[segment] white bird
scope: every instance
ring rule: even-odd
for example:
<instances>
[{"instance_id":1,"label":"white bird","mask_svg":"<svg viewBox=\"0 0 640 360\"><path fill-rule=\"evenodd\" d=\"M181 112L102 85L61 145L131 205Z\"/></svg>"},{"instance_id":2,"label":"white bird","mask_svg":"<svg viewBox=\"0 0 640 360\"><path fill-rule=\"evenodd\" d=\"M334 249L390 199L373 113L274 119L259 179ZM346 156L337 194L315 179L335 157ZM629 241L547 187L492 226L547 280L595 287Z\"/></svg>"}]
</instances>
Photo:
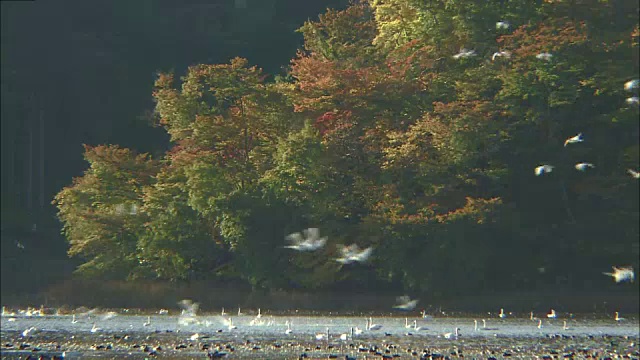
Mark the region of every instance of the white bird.
<instances>
[{"instance_id":1,"label":"white bird","mask_svg":"<svg viewBox=\"0 0 640 360\"><path fill-rule=\"evenodd\" d=\"M361 251L357 244L353 244L348 246L338 245L339 249L341 253L341 257L334 259L338 262L344 265L349 264L356 262L365 262L370 256L372 252L373 248L369 247Z\"/></svg>"},{"instance_id":2,"label":"white bird","mask_svg":"<svg viewBox=\"0 0 640 360\"><path fill-rule=\"evenodd\" d=\"M511 53L508 51L502 51L498 52L495 52L492 56L492 61L495 61L496 57L502 57L507 58L507 59L511 57Z\"/></svg>"},{"instance_id":3,"label":"white bird","mask_svg":"<svg viewBox=\"0 0 640 360\"><path fill-rule=\"evenodd\" d=\"M575 166L576 170L585 172L588 168L595 168L595 165L591 163L581 162L583 163L577 163Z\"/></svg>"},{"instance_id":4,"label":"white bird","mask_svg":"<svg viewBox=\"0 0 640 360\"><path fill-rule=\"evenodd\" d=\"M486 319L484 319L482 320L483 324L482 330L488 330L486 331L493 330L498 330L497 328L493 328L487 327L486 323Z\"/></svg>"},{"instance_id":5,"label":"white bird","mask_svg":"<svg viewBox=\"0 0 640 360\"><path fill-rule=\"evenodd\" d=\"M624 86L624 90L629 91L633 91L634 89L638 89L640 86L640 80L636 79L635 79L625 82Z\"/></svg>"},{"instance_id":6,"label":"white bird","mask_svg":"<svg viewBox=\"0 0 640 360\"><path fill-rule=\"evenodd\" d=\"M567 321L565 321L567 320L563 321L563 330L568 330L570 329L567 324Z\"/></svg>"},{"instance_id":7,"label":"white bird","mask_svg":"<svg viewBox=\"0 0 640 360\"><path fill-rule=\"evenodd\" d=\"M286 240L293 244L284 247L292 249L299 251L314 251L324 246L327 241L327 237L320 238L318 228L310 228L303 230L303 233L292 233L285 237Z\"/></svg>"},{"instance_id":8,"label":"white bird","mask_svg":"<svg viewBox=\"0 0 640 360\"><path fill-rule=\"evenodd\" d=\"M160 309L158 313L160 315L168 315L169 311L166 309Z\"/></svg>"},{"instance_id":9,"label":"white bird","mask_svg":"<svg viewBox=\"0 0 640 360\"><path fill-rule=\"evenodd\" d=\"M629 106L636 105L640 105L640 98L636 96L632 96L634 97L630 97L626 99L625 100L626 104L631 105Z\"/></svg>"},{"instance_id":10,"label":"white bird","mask_svg":"<svg viewBox=\"0 0 640 360\"><path fill-rule=\"evenodd\" d=\"M287 329L285 330L285 334L289 335L290 333L291 335L292 331L290 324L290 321L287 320L286 323Z\"/></svg>"},{"instance_id":11,"label":"white bird","mask_svg":"<svg viewBox=\"0 0 640 360\"><path fill-rule=\"evenodd\" d=\"M545 53L540 53L536 55L536 58L542 60L546 61L550 61L552 59L553 55L549 53L543 52Z\"/></svg>"},{"instance_id":12,"label":"white bird","mask_svg":"<svg viewBox=\"0 0 640 360\"><path fill-rule=\"evenodd\" d=\"M459 332L460 330L459 328L455 328L454 332L449 333L445 333L444 336L447 339L456 339L460 336Z\"/></svg>"},{"instance_id":13,"label":"white bird","mask_svg":"<svg viewBox=\"0 0 640 360\"><path fill-rule=\"evenodd\" d=\"M584 141L582 132L581 134L580 132L579 134L569 138L564 142L564 143L565 148L568 144L572 144L582 142Z\"/></svg>"},{"instance_id":14,"label":"white bird","mask_svg":"<svg viewBox=\"0 0 640 360\"><path fill-rule=\"evenodd\" d=\"M356 327L354 328L353 329L353 335L361 335L363 332L363 330L357 327Z\"/></svg>"},{"instance_id":15,"label":"white bird","mask_svg":"<svg viewBox=\"0 0 640 360\"><path fill-rule=\"evenodd\" d=\"M633 169L627 169L627 171L632 177L636 179L640 179L640 172L632 170Z\"/></svg>"},{"instance_id":16,"label":"white bird","mask_svg":"<svg viewBox=\"0 0 640 360\"><path fill-rule=\"evenodd\" d=\"M380 330L382 327L382 325L378 324L374 324L371 317L369 317L366 328L371 331L372 330Z\"/></svg>"},{"instance_id":17,"label":"white bird","mask_svg":"<svg viewBox=\"0 0 640 360\"><path fill-rule=\"evenodd\" d=\"M604 275L612 276L614 279L616 283L618 283L626 281L633 282L635 277L634 271L632 267L621 267L619 268L615 266L612 267L612 268L614 272L612 273L603 272Z\"/></svg>"},{"instance_id":18,"label":"white bird","mask_svg":"<svg viewBox=\"0 0 640 360\"><path fill-rule=\"evenodd\" d=\"M555 319L557 316L556 311L553 309L552 309L549 311L551 312L546 315L548 317L546 318Z\"/></svg>"},{"instance_id":19,"label":"white bird","mask_svg":"<svg viewBox=\"0 0 640 360\"><path fill-rule=\"evenodd\" d=\"M533 320L531 321L535 320L535 319L533 311L531 312L530 313L530 320Z\"/></svg>"},{"instance_id":20,"label":"white bird","mask_svg":"<svg viewBox=\"0 0 640 360\"><path fill-rule=\"evenodd\" d=\"M150 315L149 317L148 315L147 322L143 323L143 327L144 326L146 327L151 325L150 319Z\"/></svg>"},{"instance_id":21,"label":"white bird","mask_svg":"<svg viewBox=\"0 0 640 360\"><path fill-rule=\"evenodd\" d=\"M118 315L119 314L113 311L111 311L104 314L103 313L102 320L107 320L112 318Z\"/></svg>"},{"instance_id":22,"label":"white bird","mask_svg":"<svg viewBox=\"0 0 640 360\"><path fill-rule=\"evenodd\" d=\"M411 300L409 296L405 295L403 296L397 297L396 300L398 304L393 307L395 309L405 311L410 311L415 309L419 300L413 299L415 300Z\"/></svg>"},{"instance_id":23,"label":"white bird","mask_svg":"<svg viewBox=\"0 0 640 360\"><path fill-rule=\"evenodd\" d=\"M542 321L540 318L538 321L538 329L541 329L543 327L542 322Z\"/></svg>"},{"instance_id":24,"label":"white bird","mask_svg":"<svg viewBox=\"0 0 640 360\"><path fill-rule=\"evenodd\" d=\"M454 59L465 58L475 56L476 54L475 50L468 50L464 48L462 48L459 53L453 56Z\"/></svg>"},{"instance_id":25,"label":"white bird","mask_svg":"<svg viewBox=\"0 0 640 360\"><path fill-rule=\"evenodd\" d=\"M227 314L225 311L224 307L222 307L221 312L221 316L226 316Z\"/></svg>"},{"instance_id":26,"label":"white bird","mask_svg":"<svg viewBox=\"0 0 640 360\"><path fill-rule=\"evenodd\" d=\"M31 327L27 329L22 332L22 336L25 337L31 332L37 329L35 327Z\"/></svg>"},{"instance_id":27,"label":"white bird","mask_svg":"<svg viewBox=\"0 0 640 360\"><path fill-rule=\"evenodd\" d=\"M499 21L497 22L496 23L496 29L508 29L510 27L510 23L507 21Z\"/></svg>"},{"instance_id":28,"label":"white bird","mask_svg":"<svg viewBox=\"0 0 640 360\"><path fill-rule=\"evenodd\" d=\"M615 312L615 315L614 320L618 322L626 320L625 318L619 317L619 312Z\"/></svg>"},{"instance_id":29,"label":"white bird","mask_svg":"<svg viewBox=\"0 0 640 360\"><path fill-rule=\"evenodd\" d=\"M507 317L506 313L504 313L504 309L502 307L500 310L499 317L503 319Z\"/></svg>"},{"instance_id":30,"label":"white bird","mask_svg":"<svg viewBox=\"0 0 640 360\"><path fill-rule=\"evenodd\" d=\"M417 324L417 320L414 320L413 323L413 328L415 331L426 330L426 328L418 326Z\"/></svg>"},{"instance_id":31,"label":"white bird","mask_svg":"<svg viewBox=\"0 0 640 360\"><path fill-rule=\"evenodd\" d=\"M327 326L325 333L316 333L315 336L316 340L321 340L325 339L328 340L329 338L329 329Z\"/></svg>"},{"instance_id":32,"label":"white bird","mask_svg":"<svg viewBox=\"0 0 640 360\"><path fill-rule=\"evenodd\" d=\"M191 341L194 341L198 339L200 335L198 334L200 333L195 333L191 335L190 338Z\"/></svg>"},{"instance_id":33,"label":"white bird","mask_svg":"<svg viewBox=\"0 0 640 360\"><path fill-rule=\"evenodd\" d=\"M477 320L474 319L474 331L477 331L478 329L478 324Z\"/></svg>"},{"instance_id":34,"label":"white bird","mask_svg":"<svg viewBox=\"0 0 640 360\"><path fill-rule=\"evenodd\" d=\"M341 340L346 341L348 338L349 334L347 333L342 333L342 335L341 333L339 337L340 339Z\"/></svg>"},{"instance_id":35,"label":"white bird","mask_svg":"<svg viewBox=\"0 0 640 360\"><path fill-rule=\"evenodd\" d=\"M92 329L90 330L92 334L93 333L97 332L103 329L97 327L96 323L94 323Z\"/></svg>"},{"instance_id":36,"label":"white bird","mask_svg":"<svg viewBox=\"0 0 640 360\"><path fill-rule=\"evenodd\" d=\"M180 315L191 316L195 317L197 313L199 306L199 304L192 301L188 299L184 299L177 303L183 309Z\"/></svg>"},{"instance_id":37,"label":"white bird","mask_svg":"<svg viewBox=\"0 0 640 360\"><path fill-rule=\"evenodd\" d=\"M227 326L228 330L233 330L238 328L234 325L233 324L232 318L223 318L223 323Z\"/></svg>"},{"instance_id":38,"label":"white bird","mask_svg":"<svg viewBox=\"0 0 640 360\"><path fill-rule=\"evenodd\" d=\"M410 328L411 326L408 321L408 318L405 318L405 328Z\"/></svg>"},{"instance_id":39,"label":"white bird","mask_svg":"<svg viewBox=\"0 0 640 360\"><path fill-rule=\"evenodd\" d=\"M554 166L544 164L546 165L541 165L537 167L534 169L534 173L536 176L540 176L547 173L551 173L554 167Z\"/></svg>"},{"instance_id":40,"label":"white bird","mask_svg":"<svg viewBox=\"0 0 640 360\"><path fill-rule=\"evenodd\" d=\"M72 314L72 322L70 323L74 323L74 324L78 322L76 319L75 314Z\"/></svg>"},{"instance_id":41,"label":"white bird","mask_svg":"<svg viewBox=\"0 0 640 360\"><path fill-rule=\"evenodd\" d=\"M245 315L241 312L241 308L239 306L238 309L237 316L241 316Z\"/></svg>"}]
</instances>

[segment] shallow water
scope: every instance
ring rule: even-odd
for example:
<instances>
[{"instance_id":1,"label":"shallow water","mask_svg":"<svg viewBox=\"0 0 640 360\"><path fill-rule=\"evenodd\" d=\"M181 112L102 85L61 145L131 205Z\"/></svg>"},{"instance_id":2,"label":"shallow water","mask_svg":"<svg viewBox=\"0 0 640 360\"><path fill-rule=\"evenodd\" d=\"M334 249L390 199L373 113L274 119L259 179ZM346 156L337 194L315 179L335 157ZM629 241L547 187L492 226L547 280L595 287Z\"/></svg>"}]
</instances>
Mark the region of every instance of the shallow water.
<instances>
[{"instance_id":1,"label":"shallow water","mask_svg":"<svg viewBox=\"0 0 640 360\"><path fill-rule=\"evenodd\" d=\"M489 318L486 314L473 317L438 317L427 319L409 315L410 328L405 327L405 317L374 317L373 322L383 326L380 330L365 331L359 335L351 336L351 327L365 328L365 317L310 316L276 316L264 315L258 320L252 315L231 317L236 328L230 331L221 316L198 316L195 323L184 324L177 315L151 315L149 326L147 315L118 315L108 318L103 314L76 316L77 322L72 324L72 315L53 316L4 316L1 320L2 358L25 358L35 346L41 350L33 355L45 353L58 354L66 350L66 358L120 358L141 359L149 357L149 353L160 358L187 359L205 359L207 353L217 349L227 353L226 358L297 358L304 353L310 358L328 358L331 354L343 359L347 355L362 359L376 357L375 352L419 358L427 348L430 353L440 353L450 357L487 358L491 356L502 357L506 351L515 359L557 353L559 357L569 354L590 353L622 355L638 358L640 330L637 316L618 322L610 318L596 318L592 316L575 316L571 318L543 319L542 327L528 317ZM453 331L457 327L462 335L456 339L447 339L442 335ZM317 340L315 334L325 332L328 327L329 339ZM292 334L285 334L287 320L291 322ZM24 337L21 332L32 327L36 328ZM412 329L413 320L417 321L421 330ZM487 319L487 330L482 327L482 318ZM91 333L94 323L101 329ZM478 329L474 330L474 319L478 320ZM340 334L346 334L346 340L340 340ZM19 351L22 344L31 345ZM197 339L190 339L195 334L199 335ZM569 329L563 328L565 320ZM152 353L159 345L161 349Z\"/></svg>"}]
</instances>

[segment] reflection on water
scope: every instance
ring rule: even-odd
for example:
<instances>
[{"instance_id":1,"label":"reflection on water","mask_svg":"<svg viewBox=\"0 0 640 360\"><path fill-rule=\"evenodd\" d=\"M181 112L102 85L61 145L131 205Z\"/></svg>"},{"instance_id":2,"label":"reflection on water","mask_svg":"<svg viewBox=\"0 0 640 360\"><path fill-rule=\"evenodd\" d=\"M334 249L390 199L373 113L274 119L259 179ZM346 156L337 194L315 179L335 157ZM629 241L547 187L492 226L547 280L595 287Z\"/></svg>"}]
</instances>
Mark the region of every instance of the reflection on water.
<instances>
[{"instance_id":1,"label":"reflection on water","mask_svg":"<svg viewBox=\"0 0 640 360\"><path fill-rule=\"evenodd\" d=\"M582 346L596 347L600 344L611 343L610 339L622 339L620 346L636 351L640 333L638 316L629 316L623 321L582 316L569 318L543 319L541 328L538 319L508 317L504 319L479 315L475 317L439 317L424 319L420 316L398 317L374 317L373 322L383 326L378 330L366 330L366 317L306 316L232 316L234 329L229 331L227 318L220 316L198 316L186 322L176 315L122 315L86 314L82 316L3 316L1 324L2 350L3 358L15 351L21 343L49 344L50 350L57 344L62 344L59 350L68 350L67 355L102 356L94 350L97 344L110 344L111 356L117 351L134 356L133 349L147 343L153 346L164 344L164 352L177 350L182 343L185 350L171 357L187 358L192 355L202 359L204 342L218 345L235 344L234 356L261 358L267 350L273 356L286 350L273 344L285 344L289 355L298 355L308 349L314 357L335 354L355 356L363 350L358 348L393 343L402 349L445 348L452 346L466 346L471 352L490 345L515 349L558 340ZM458 339L446 339L443 334L452 332L459 327L461 335ZM316 340L315 334L325 332L328 327L329 339ZM22 337L22 332L32 327L36 329ZM292 333L286 334L288 320ZM92 332L94 325L101 330ZM483 317L487 321L483 328ZM477 319L477 329L473 321Z\"/></svg>"}]
</instances>

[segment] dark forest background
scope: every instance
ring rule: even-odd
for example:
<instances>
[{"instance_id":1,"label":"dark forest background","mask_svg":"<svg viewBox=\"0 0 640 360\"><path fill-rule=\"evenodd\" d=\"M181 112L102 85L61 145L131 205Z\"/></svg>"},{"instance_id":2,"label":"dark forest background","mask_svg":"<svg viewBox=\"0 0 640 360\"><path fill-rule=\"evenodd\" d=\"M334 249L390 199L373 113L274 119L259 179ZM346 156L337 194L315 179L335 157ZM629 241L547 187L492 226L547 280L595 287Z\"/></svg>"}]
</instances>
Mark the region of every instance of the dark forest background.
<instances>
[{"instance_id":1,"label":"dark forest background","mask_svg":"<svg viewBox=\"0 0 640 360\"><path fill-rule=\"evenodd\" d=\"M152 126L151 116L155 105L151 94L158 71L186 72L188 66L203 63L223 63L236 56L246 57L270 74L280 74L303 43L302 34L294 32L306 21L315 18L329 7L345 8L349 0L246 0L181 1L159 0L93 2L66 0L62 2L28 1L2 1L1 117L2 131L2 292L30 291L67 277L78 263L66 255L68 244L60 233L61 226L51 200L73 177L81 175L86 167L82 145L117 144L143 152L162 154L169 146L169 138L165 131ZM18 240L26 247L22 252L16 245ZM34 271L24 272L25 265Z\"/></svg>"},{"instance_id":2,"label":"dark forest background","mask_svg":"<svg viewBox=\"0 0 640 360\"><path fill-rule=\"evenodd\" d=\"M56 286L65 289L71 278L98 281L231 284L256 291L331 291L374 292L378 289L437 298L494 292L609 293L638 295L636 284L615 284L601 273L616 265L639 267L638 181L626 169L638 170L638 105L626 100L638 93L622 89L625 82L638 77L638 4L626 1L488 1L298 1L290 0L162 1L143 0L131 2L2 2L2 293L31 295ZM329 236L329 245L318 254L296 254L282 247L285 235L313 225ZM337 267L335 245L355 243L376 248L372 260L359 266ZM535 177L532 169L547 162L556 166L553 173ZM586 142L563 147L564 140L583 131ZM582 160L597 164L584 173L573 167ZM475 50L477 56L453 58L463 47ZM549 62L535 56L544 51L554 54ZM509 28L496 27L497 21L509 21ZM497 50L510 53L492 59Z\"/></svg>"}]
</instances>

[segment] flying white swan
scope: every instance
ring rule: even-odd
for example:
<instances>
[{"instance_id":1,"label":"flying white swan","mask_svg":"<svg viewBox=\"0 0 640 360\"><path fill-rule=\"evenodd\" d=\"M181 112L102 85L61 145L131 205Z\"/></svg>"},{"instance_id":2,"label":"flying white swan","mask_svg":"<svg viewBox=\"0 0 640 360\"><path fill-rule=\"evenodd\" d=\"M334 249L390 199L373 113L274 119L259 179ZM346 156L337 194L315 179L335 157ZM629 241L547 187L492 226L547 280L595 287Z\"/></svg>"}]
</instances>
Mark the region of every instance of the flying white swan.
<instances>
[{"instance_id":1,"label":"flying white swan","mask_svg":"<svg viewBox=\"0 0 640 360\"><path fill-rule=\"evenodd\" d=\"M621 267L619 268L613 265L612 270L613 268L613 273L611 273L603 272L604 275L612 276L616 283L624 282L626 281L633 282L635 277L633 268L631 267Z\"/></svg>"},{"instance_id":2,"label":"flying white swan","mask_svg":"<svg viewBox=\"0 0 640 360\"><path fill-rule=\"evenodd\" d=\"M320 238L318 228L310 228L303 230L303 233L292 233L284 238L292 244L284 247L292 249L299 251L314 251L318 249L323 247L326 243L328 238L324 237Z\"/></svg>"}]
</instances>

